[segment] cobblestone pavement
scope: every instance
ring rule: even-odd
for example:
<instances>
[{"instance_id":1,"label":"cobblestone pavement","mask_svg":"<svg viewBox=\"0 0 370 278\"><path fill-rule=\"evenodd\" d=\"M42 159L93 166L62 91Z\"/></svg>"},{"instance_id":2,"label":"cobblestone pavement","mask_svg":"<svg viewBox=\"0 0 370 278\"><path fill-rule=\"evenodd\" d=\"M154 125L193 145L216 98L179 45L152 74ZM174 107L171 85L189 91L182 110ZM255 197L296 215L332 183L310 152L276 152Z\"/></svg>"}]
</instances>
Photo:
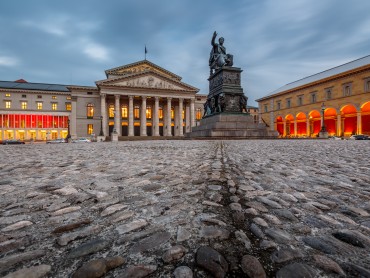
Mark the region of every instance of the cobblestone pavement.
<instances>
[{"instance_id":1,"label":"cobblestone pavement","mask_svg":"<svg viewBox=\"0 0 370 278\"><path fill-rule=\"evenodd\" d=\"M288 140L250 140L246 141L157 141L77 144L0 146L0 276L13 277L246 277L360 277L370 277L370 141Z\"/></svg>"}]
</instances>

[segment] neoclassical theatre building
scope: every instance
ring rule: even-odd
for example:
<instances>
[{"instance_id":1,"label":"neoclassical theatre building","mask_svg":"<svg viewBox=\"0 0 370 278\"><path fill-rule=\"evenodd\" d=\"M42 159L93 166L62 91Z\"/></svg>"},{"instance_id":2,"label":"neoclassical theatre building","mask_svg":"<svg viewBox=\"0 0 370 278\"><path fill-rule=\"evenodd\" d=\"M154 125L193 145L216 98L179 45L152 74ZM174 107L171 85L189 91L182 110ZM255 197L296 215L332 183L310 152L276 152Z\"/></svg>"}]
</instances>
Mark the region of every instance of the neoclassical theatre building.
<instances>
[{"instance_id":1,"label":"neoclassical theatre building","mask_svg":"<svg viewBox=\"0 0 370 278\"><path fill-rule=\"evenodd\" d=\"M109 136L114 129L121 136L181 136L185 133L190 131L203 116L203 104L206 99L206 95L197 94L199 90L181 81L181 77L147 60L137 62L105 71L106 79L95 82L96 86L83 86L30 83L22 79L13 82L5 81L0 81L0 94L2 101L0 105L0 139L45 140L67 137L69 127L72 138L81 137L92 137L100 134L102 128L104 135Z\"/></svg>"},{"instance_id":2,"label":"neoclassical theatre building","mask_svg":"<svg viewBox=\"0 0 370 278\"><path fill-rule=\"evenodd\" d=\"M366 134L370 135L370 56L361 58L325 71L288 84L280 88L268 95L257 100L259 106L260 120L265 122L269 126L271 130L277 130L281 137L316 137L320 131L322 126L322 118L329 135L334 135L348 137L354 134Z\"/></svg>"}]
</instances>

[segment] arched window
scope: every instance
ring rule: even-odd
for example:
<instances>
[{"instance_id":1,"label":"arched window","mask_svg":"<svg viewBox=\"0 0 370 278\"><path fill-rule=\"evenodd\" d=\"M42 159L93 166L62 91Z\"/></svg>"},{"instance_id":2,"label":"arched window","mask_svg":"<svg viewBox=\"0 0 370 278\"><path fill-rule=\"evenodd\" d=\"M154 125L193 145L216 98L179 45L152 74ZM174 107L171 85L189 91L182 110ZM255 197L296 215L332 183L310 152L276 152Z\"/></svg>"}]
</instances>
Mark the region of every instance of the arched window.
<instances>
[{"instance_id":1,"label":"arched window","mask_svg":"<svg viewBox=\"0 0 370 278\"><path fill-rule=\"evenodd\" d=\"M109 116L109 118L114 118L114 111L115 109L114 104L110 104L108 108Z\"/></svg>"},{"instance_id":2,"label":"arched window","mask_svg":"<svg viewBox=\"0 0 370 278\"><path fill-rule=\"evenodd\" d=\"M202 118L201 108L197 108L196 113L196 119L199 120Z\"/></svg>"},{"instance_id":3,"label":"arched window","mask_svg":"<svg viewBox=\"0 0 370 278\"><path fill-rule=\"evenodd\" d=\"M88 103L87 106L87 118L93 118L94 116L94 105L90 103Z\"/></svg>"},{"instance_id":4,"label":"arched window","mask_svg":"<svg viewBox=\"0 0 370 278\"><path fill-rule=\"evenodd\" d=\"M125 106L122 106L121 110L122 118L127 118L128 116L128 109L127 105L123 105Z\"/></svg>"}]
</instances>

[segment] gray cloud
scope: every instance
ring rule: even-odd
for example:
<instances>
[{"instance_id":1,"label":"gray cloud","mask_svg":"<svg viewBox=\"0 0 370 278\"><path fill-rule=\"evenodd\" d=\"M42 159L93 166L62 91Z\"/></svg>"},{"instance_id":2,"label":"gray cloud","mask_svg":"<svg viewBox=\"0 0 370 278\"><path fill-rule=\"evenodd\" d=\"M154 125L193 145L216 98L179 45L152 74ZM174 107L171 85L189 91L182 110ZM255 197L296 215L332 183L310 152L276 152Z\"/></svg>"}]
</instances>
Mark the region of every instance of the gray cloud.
<instances>
[{"instance_id":1,"label":"gray cloud","mask_svg":"<svg viewBox=\"0 0 370 278\"><path fill-rule=\"evenodd\" d=\"M207 0L197 1L163 0L159 1L145 0L129 0L125 1L113 0L106 2L96 0L32 1L13 0L0 2L0 24L7 27L0 29L1 42L0 55L0 80L14 80L23 78L31 82L89 85L104 78L104 70L144 59L144 47L146 43L149 52L147 58L151 61L183 77L183 81L201 89L201 93L207 94L208 87L207 80L209 72L208 63L211 36L214 30L224 37L227 50L234 55L234 65L243 69L242 84L250 104L255 105L254 100L268 94L285 84L369 54L370 20L367 15L370 5L367 0L331 0L315 1L309 0L215 1Z\"/></svg>"}]
</instances>

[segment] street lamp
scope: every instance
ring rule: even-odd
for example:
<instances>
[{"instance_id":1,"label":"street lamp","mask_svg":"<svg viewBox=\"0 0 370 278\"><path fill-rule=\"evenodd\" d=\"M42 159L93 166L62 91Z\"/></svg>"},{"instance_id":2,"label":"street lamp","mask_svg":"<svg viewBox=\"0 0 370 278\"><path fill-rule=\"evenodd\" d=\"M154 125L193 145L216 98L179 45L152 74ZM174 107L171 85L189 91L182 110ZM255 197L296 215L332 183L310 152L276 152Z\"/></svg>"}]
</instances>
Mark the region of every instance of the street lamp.
<instances>
[{"instance_id":1,"label":"street lamp","mask_svg":"<svg viewBox=\"0 0 370 278\"><path fill-rule=\"evenodd\" d=\"M320 132L327 132L327 130L325 124L324 114L326 107L324 103L322 103L321 109L322 113L322 117L321 128Z\"/></svg>"},{"instance_id":2,"label":"street lamp","mask_svg":"<svg viewBox=\"0 0 370 278\"><path fill-rule=\"evenodd\" d=\"M66 140L67 138L67 142L69 142L71 137L70 130L70 120L68 117L67 124L67 129L68 127L67 135Z\"/></svg>"},{"instance_id":3,"label":"street lamp","mask_svg":"<svg viewBox=\"0 0 370 278\"><path fill-rule=\"evenodd\" d=\"M101 129L99 135L100 136L104 136L103 127L102 120L103 122L103 117L102 116L100 117L101 123Z\"/></svg>"}]
</instances>

